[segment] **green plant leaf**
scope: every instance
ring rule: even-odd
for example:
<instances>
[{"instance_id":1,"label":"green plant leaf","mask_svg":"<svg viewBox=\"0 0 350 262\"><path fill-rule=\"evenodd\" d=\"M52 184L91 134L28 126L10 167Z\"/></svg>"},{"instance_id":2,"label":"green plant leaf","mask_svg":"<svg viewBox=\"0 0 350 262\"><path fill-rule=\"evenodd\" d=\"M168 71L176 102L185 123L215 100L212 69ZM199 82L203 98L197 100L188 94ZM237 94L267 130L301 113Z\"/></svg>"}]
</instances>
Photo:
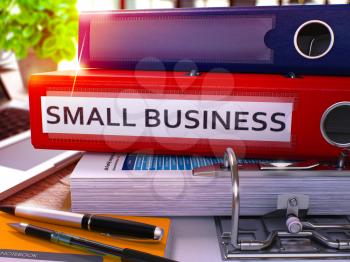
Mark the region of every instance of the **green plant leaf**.
<instances>
[{"instance_id":1,"label":"green plant leaf","mask_svg":"<svg viewBox=\"0 0 350 262\"><path fill-rule=\"evenodd\" d=\"M36 46L38 44L42 37L42 32L38 30L36 31L35 32L32 36L31 35L30 41L33 46Z\"/></svg>"},{"instance_id":2,"label":"green plant leaf","mask_svg":"<svg viewBox=\"0 0 350 262\"><path fill-rule=\"evenodd\" d=\"M37 8L39 11L43 11L44 10L47 8L47 2L51 2L50 1L40 0L38 2Z\"/></svg>"},{"instance_id":3,"label":"green plant leaf","mask_svg":"<svg viewBox=\"0 0 350 262\"><path fill-rule=\"evenodd\" d=\"M76 55L77 50L76 49L76 44L71 40L69 43L68 41L65 47L62 51L64 55L63 57L67 60L73 60Z\"/></svg>"},{"instance_id":4,"label":"green plant leaf","mask_svg":"<svg viewBox=\"0 0 350 262\"><path fill-rule=\"evenodd\" d=\"M11 4L11 0L1 0L0 3L0 13L6 10L7 10L7 9L10 5Z\"/></svg>"},{"instance_id":5,"label":"green plant leaf","mask_svg":"<svg viewBox=\"0 0 350 262\"><path fill-rule=\"evenodd\" d=\"M76 9L76 0L0 0L0 49L13 50L18 58L22 58L26 56L29 49L31 48L41 57L48 57L57 62L63 59L71 59L75 56L78 27L78 13Z\"/></svg>"},{"instance_id":6,"label":"green plant leaf","mask_svg":"<svg viewBox=\"0 0 350 262\"><path fill-rule=\"evenodd\" d=\"M31 37L33 34L35 30L34 29L32 26L26 26L23 31L23 37L27 39Z\"/></svg>"},{"instance_id":7,"label":"green plant leaf","mask_svg":"<svg viewBox=\"0 0 350 262\"><path fill-rule=\"evenodd\" d=\"M78 31L78 23L75 21L71 21L73 22L69 22L67 25L66 30L69 34L70 35L74 37L77 37Z\"/></svg>"},{"instance_id":8,"label":"green plant leaf","mask_svg":"<svg viewBox=\"0 0 350 262\"><path fill-rule=\"evenodd\" d=\"M18 45L14 47L13 51L15 52L16 56L18 59L22 59L26 57L28 53L28 49L27 49L23 46Z\"/></svg>"},{"instance_id":9,"label":"green plant leaf","mask_svg":"<svg viewBox=\"0 0 350 262\"><path fill-rule=\"evenodd\" d=\"M46 51L46 52L50 52L51 50L55 50L56 46L57 46L57 42L55 37L50 37L46 39L45 39L42 46L42 49Z\"/></svg>"}]
</instances>

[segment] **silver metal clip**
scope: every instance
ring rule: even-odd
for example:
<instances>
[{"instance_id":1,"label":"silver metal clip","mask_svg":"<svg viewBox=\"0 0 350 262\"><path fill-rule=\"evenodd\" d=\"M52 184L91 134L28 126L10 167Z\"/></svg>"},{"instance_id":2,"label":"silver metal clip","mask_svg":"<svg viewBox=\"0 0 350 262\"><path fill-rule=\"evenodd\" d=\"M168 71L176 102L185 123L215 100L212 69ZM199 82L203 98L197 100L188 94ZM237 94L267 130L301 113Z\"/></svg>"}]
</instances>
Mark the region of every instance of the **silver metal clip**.
<instances>
[{"instance_id":1,"label":"silver metal clip","mask_svg":"<svg viewBox=\"0 0 350 262\"><path fill-rule=\"evenodd\" d=\"M229 176L230 174L230 169L223 164L223 163L220 163L212 165L208 166L204 166L196 168L192 170L192 175L195 176L221 176Z\"/></svg>"},{"instance_id":2,"label":"silver metal clip","mask_svg":"<svg viewBox=\"0 0 350 262\"><path fill-rule=\"evenodd\" d=\"M350 149L348 148L344 148L346 149L343 149L339 156L337 164L337 168L340 170L344 169L346 161L349 156L350 152Z\"/></svg>"},{"instance_id":3,"label":"silver metal clip","mask_svg":"<svg viewBox=\"0 0 350 262\"><path fill-rule=\"evenodd\" d=\"M284 220L284 227L278 227L270 232L264 239L245 239L240 237L240 233L244 234L246 230L239 232L240 214L240 197L238 164L236 156L234 152L231 148L227 148L224 157L224 163L213 166L195 169L193 175L231 175L232 189L232 217L230 223L229 232L222 230L220 237L220 243L225 259L260 258L316 258L345 257L350 258L350 252L342 252L345 250L350 250L350 240L346 239L339 240L339 239L334 240L322 231L316 231L316 229L337 229L350 230L350 224L335 224L331 223L321 224L300 221L298 214L299 209L307 209L309 204L309 197L304 195L280 195L278 202L278 208L286 210L287 217L278 218L280 222ZM316 250L311 244L306 247L304 246L314 239L318 245ZM305 253L301 252L296 248L305 248ZM280 243L285 247L279 247L274 243ZM248 220L242 219L243 224ZM217 227L223 229L221 225ZM329 248L334 250L329 252ZM314 253L309 251L314 249ZM309 238L310 241L304 241ZM290 251L286 250L285 248L292 250ZM277 239L281 241L274 241Z\"/></svg>"},{"instance_id":4,"label":"silver metal clip","mask_svg":"<svg viewBox=\"0 0 350 262\"><path fill-rule=\"evenodd\" d=\"M263 163L259 164L261 170L307 170L312 169L320 165L320 164L318 161L314 160L306 160L308 161L290 162L277 162Z\"/></svg>"},{"instance_id":5,"label":"silver metal clip","mask_svg":"<svg viewBox=\"0 0 350 262\"><path fill-rule=\"evenodd\" d=\"M197 71L199 70L193 69L191 70L190 71L187 75L192 77L196 76L199 76L201 74Z\"/></svg>"}]
</instances>

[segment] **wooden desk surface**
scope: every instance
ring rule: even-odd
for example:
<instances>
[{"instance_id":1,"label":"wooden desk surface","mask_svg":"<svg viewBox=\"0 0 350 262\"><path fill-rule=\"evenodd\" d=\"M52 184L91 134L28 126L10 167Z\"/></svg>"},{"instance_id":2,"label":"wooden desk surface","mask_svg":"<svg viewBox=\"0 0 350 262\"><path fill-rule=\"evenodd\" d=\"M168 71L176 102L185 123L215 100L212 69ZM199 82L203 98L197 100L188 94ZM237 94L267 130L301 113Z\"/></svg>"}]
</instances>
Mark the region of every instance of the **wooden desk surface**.
<instances>
[{"instance_id":1,"label":"wooden desk surface","mask_svg":"<svg viewBox=\"0 0 350 262\"><path fill-rule=\"evenodd\" d=\"M0 204L27 204L32 206L49 208L61 210L69 210L71 205L70 196L70 185L69 176L77 163L74 163L59 171L34 184L19 192L11 196L0 202Z\"/></svg>"}]
</instances>

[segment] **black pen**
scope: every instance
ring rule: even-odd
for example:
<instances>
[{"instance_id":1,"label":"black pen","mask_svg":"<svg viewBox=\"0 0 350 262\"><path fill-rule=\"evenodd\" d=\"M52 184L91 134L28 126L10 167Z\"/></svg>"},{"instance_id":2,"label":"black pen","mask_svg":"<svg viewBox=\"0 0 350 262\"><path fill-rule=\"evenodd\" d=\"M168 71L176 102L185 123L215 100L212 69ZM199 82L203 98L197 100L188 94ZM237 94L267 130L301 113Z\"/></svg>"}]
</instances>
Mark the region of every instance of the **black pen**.
<instances>
[{"instance_id":1,"label":"black pen","mask_svg":"<svg viewBox=\"0 0 350 262\"><path fill-rule=\"evenodd\" d=\"M93 231L105 233L111 235L116 235L135 238L160 240L163 235L163 230L159 227L153 225L137 222L121 219L103 216L86 214L81 214L69 212L22 206L18 206L4 205L0 207L0 211L15 215L16 216L53 224L68 226Z\"/></svg>"},{"instance_id":2,"label":"black pen","mask_svg":"<svg viewBox=\"0 0 350 262\"><path fill-rule=\"evenodd\" d=\"M143 252L131 249L112 246L67 234L40 227L35 226L24 223L10 223L9 226L22 233L30 236L38 238L55 243L88 251L101 255L121 257L123 260L137 262L175 262L173 260Z\"/></svg>"}]
</instances>

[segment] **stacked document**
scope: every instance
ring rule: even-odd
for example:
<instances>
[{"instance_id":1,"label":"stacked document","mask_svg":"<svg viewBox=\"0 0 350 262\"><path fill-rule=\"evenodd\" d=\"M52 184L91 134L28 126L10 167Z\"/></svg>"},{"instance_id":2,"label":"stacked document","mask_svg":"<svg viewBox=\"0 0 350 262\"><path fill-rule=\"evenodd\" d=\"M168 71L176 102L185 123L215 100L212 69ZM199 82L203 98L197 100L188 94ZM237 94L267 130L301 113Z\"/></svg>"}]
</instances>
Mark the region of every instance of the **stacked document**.
<instances>
[{"instance_id":1,"label":"stacked document","mask_svg":"<svg viewBox=\"0 0 350 262\"><path fill-rule=\"evenodd\" d=\"M232 200L232 191L230 174L222 176L196 176L192 175L192 169L202 166L212 165L224 161L218 158L181 156L160 156L128 154L109 154L87 153L83 157L75 169L71 177L72 208L74 212L91 213L113 213L121 215L154 216L218 216L231 214ZM325 214L329 215L350 214L350 175L348 171L329 171L319 168L312 170L286 171L263 171L259 169L258 160L241 160L240 179L240 215L263 215L276 210L278 196L285 194L307 195L309 199L309 214L320 215Z\"/></svg>"}]
</instances>

